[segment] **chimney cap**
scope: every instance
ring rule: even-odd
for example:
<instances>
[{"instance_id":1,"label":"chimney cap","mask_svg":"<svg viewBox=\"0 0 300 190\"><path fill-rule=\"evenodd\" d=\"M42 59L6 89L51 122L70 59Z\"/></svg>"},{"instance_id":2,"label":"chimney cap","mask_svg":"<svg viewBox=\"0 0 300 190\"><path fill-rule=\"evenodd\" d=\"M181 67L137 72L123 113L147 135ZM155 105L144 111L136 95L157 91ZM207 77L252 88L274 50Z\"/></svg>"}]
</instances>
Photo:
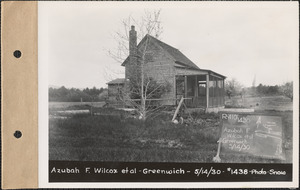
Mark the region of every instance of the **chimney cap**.
<instances>
[{"instance_id":1,"label":"chimney cap","mask_svg":"<svg viewBox=\"0 0 300 190\"><path fill-rule=\"evenodd\" d=\"M133 24L131 27L131 30L135 30L135 26Z\"/></svg>"}]
</instances>

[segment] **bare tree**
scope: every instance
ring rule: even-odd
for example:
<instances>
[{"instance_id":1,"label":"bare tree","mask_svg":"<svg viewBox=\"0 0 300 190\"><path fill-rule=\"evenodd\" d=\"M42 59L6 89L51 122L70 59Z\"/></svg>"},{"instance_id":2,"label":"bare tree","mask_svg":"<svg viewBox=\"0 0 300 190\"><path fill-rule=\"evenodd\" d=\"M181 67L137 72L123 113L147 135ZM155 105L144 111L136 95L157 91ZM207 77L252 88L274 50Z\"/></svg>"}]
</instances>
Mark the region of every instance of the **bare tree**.
<instances>
[{"instance_id":1,"label":"bare tree","mask_svg":"<svg viewBox=\"0 0 300 190\"><path fill-rule=\"evenodd\" d=\"M164 93L170 89L170 85L167 79L163 81L155 81L155 76L145 74L146 64L149 60L148 58L152 53L149 47L151 43L151 37L146 35L150 35L159 38L163 31L160 18L160 10L151 12L146 10L140 19L136 19L131 16L123 20L121 29L115 33L114 38L117 43L116 49L108 51L108 55L114 59L117 63L123 63L127 58L134 59L134 61L130 61L135 63L135 65L131 65L131 70L130 77L127 77L125 83L127 83L120 99L126 104L136 108L139 114L139 118L144 120L148 117L155 114L162 106L157 103L152 103L156 100L157 101ZM144 38L143 45L136 50L136 56L129 55L130 49L129 45L130 41L129 29L135 24L137 31L137 40L140 41Z\"/></svg>"},{"instance_id":2,"label":"bare tree","mask_svg":"<svg viewBox=\"0 0 300 190\"><path fill-rule=\"evenodd\" d=\"M234 78L233 78L229 80L226 80L225 87L226 92L229 98L230 99L232 95L237 95L241 93L242 93L243 85Z\"/></svg>"},{"instance_id":3,"label":"bare tree","mask_svg":"<svg viewBox=\"0 0 300 190\"><path fill-rule=\"evenodd\" d=\"M135 107L139 114L139 118L143 120L151 116L153 117L157 116L157 112L164 107L158 102L162 100L160 99L162 95L170 90L171 86L172 85L168 82L168 78L164 78L159 82L154 79L159 77L154 74L149 75L150 72L145 72L147 69L147 64L148 60L147 55L151 55L152 51L150 50L149 45L151 42L151 38L146 37L143 45L138 51L138 58L135 67L130 74L128 86L124 88L125 93L123 93L123 101L129 104L133 107Z\"/></svg>"},{"instance_id":4,"label":"bare tree","mask_svg":"<svg viewBox=\"0 0 300 190\"><path fill-rule=\"evenodd\" d=\"M285 84L280 87L280 90L283 95L291 99L292 102L293 100L293 82L286 82Z\"/></svg>"},{"instance_id":5,"label":"bare tree","mask_svg":"<svg viewBox=\"0 0 300 190\"><path fill-rule=\"evenodd\" d=\"M116 44L116 48L111 50L108 50L108 55L112 58L119 63L123 63L124 60L128 57L129 53L129 49L128 45L129 41L129 31L132 25L136 25L137 35L137 41L141 41L144 36L148 34L154 36L159 39L160 36L163 32L163 28L161 25L160 14L161 16L161 10L155 10L153 11L145 10L143 16L138 19L135 18L131 15L121 21L121 25L120 30L116 31L113 35L113 39L115 40Z\"/></svg>"}]
</instances>

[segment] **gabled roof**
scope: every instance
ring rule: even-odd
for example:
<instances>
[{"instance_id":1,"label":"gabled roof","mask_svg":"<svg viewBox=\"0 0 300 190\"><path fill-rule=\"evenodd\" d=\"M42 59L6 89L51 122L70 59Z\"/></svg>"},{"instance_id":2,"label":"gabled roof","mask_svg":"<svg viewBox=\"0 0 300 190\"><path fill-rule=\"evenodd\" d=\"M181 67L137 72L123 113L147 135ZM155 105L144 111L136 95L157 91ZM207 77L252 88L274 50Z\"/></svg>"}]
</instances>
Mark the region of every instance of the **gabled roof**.
<instances>
[{"instance_id":1,"label":"gabled roof","mask_svg":"<svg viewBox=\"0 0 300 190\"><path fill-rule=\"evenodd\" d=\"M119 78L115 79L107 83L108 84L124 84L125 83L125 79L123 78Z\"/></svg>"},{"instance_id":2,"label":"gabled roof","mask_svg":"<svg viewBox=\"0 0 300 190\"><path fill-rule=\"evenodd\" d=\"M189 59L182 53L177 49L155 38L149 35L146 35L141 41L138 45L138 49L146 40L148 38L159 46L171 56L174 60L175 61L174 65L175 67L175 63L187 67L185 68L196 69L201 69ZM129 57L128 56L122 64L122 66L126 66L124 65L129 61Z\"/></svg>"}]
</instances>

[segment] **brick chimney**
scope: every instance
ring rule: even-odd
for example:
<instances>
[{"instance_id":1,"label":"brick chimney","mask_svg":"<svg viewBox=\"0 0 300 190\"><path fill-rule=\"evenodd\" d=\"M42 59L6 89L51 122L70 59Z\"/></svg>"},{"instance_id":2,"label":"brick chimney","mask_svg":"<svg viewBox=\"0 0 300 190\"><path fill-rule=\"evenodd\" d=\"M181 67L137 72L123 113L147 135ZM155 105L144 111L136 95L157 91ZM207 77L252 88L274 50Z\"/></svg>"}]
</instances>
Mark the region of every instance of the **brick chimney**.
<instances>
[{"instance_id":1,"label":"brick chimney","mask_svg":"<svg viewBox=\"0 0 300 190\"><path fill-rule=\"evenodd\" d=\"M136 75L137 75L138 70L137 66L138 68L137 47L137 33L135 30L135 26L131 26L131 30L129 32L129 64L128 62L125 66L125 78L128 79Z\"/></svg>"},{"instance_id":2,"label":"brick chimney","mask_svg":"<svg viewBox=\"0 0 300 190\"><path fill-rule=\"evenodd\" d=\"M131 29L129 33L129 55L132 56L136 56L137 54L137 32L135 30L135 25L134 27L132 24Z\"/></svg>"}]
</instances>

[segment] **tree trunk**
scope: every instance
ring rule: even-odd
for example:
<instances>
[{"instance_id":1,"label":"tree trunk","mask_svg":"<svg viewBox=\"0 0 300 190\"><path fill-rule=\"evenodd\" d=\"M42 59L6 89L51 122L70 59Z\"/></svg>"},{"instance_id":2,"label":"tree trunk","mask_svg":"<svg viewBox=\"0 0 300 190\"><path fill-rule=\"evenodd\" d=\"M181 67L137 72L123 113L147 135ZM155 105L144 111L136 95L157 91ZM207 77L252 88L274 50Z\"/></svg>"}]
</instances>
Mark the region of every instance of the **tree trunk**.
<instances>
[{"instance_id":1,"label":"tree trunk","mask_svg":"<svg viewBox=\"0 0 300 190\"><path fill-rule=\"evenodd\" d=\"M146 119L146 94L144 94L144 80L143 65L142 67L143 63L142 62L141 67L141 119L144 120Z\"/></svg>"},{"instance_id":2,"label":"tree trunk","mask_svg":"<svg viewBox=\"0 0 300 190\"><path fill-rule=\"evenodd\" d=\"M142 120L146 120L146 102L145 98L143 98L141 104L141 113L142 117L141 118Z\"/></svg>"},{"instance_id":3,"label":"tree trunk","mask_svg":"<svg viewBox=\"0 0 300 190\"><path fill-rule=\"evenodd\" d=\"M144 48L142 59L141 62L141 118L142 120L146 120L146 96L147 98L146 91L144 94L144 70L145 56L146 48L148 43L148 39L146 42L145 50Z\"/></svg>"}]
</instances>

